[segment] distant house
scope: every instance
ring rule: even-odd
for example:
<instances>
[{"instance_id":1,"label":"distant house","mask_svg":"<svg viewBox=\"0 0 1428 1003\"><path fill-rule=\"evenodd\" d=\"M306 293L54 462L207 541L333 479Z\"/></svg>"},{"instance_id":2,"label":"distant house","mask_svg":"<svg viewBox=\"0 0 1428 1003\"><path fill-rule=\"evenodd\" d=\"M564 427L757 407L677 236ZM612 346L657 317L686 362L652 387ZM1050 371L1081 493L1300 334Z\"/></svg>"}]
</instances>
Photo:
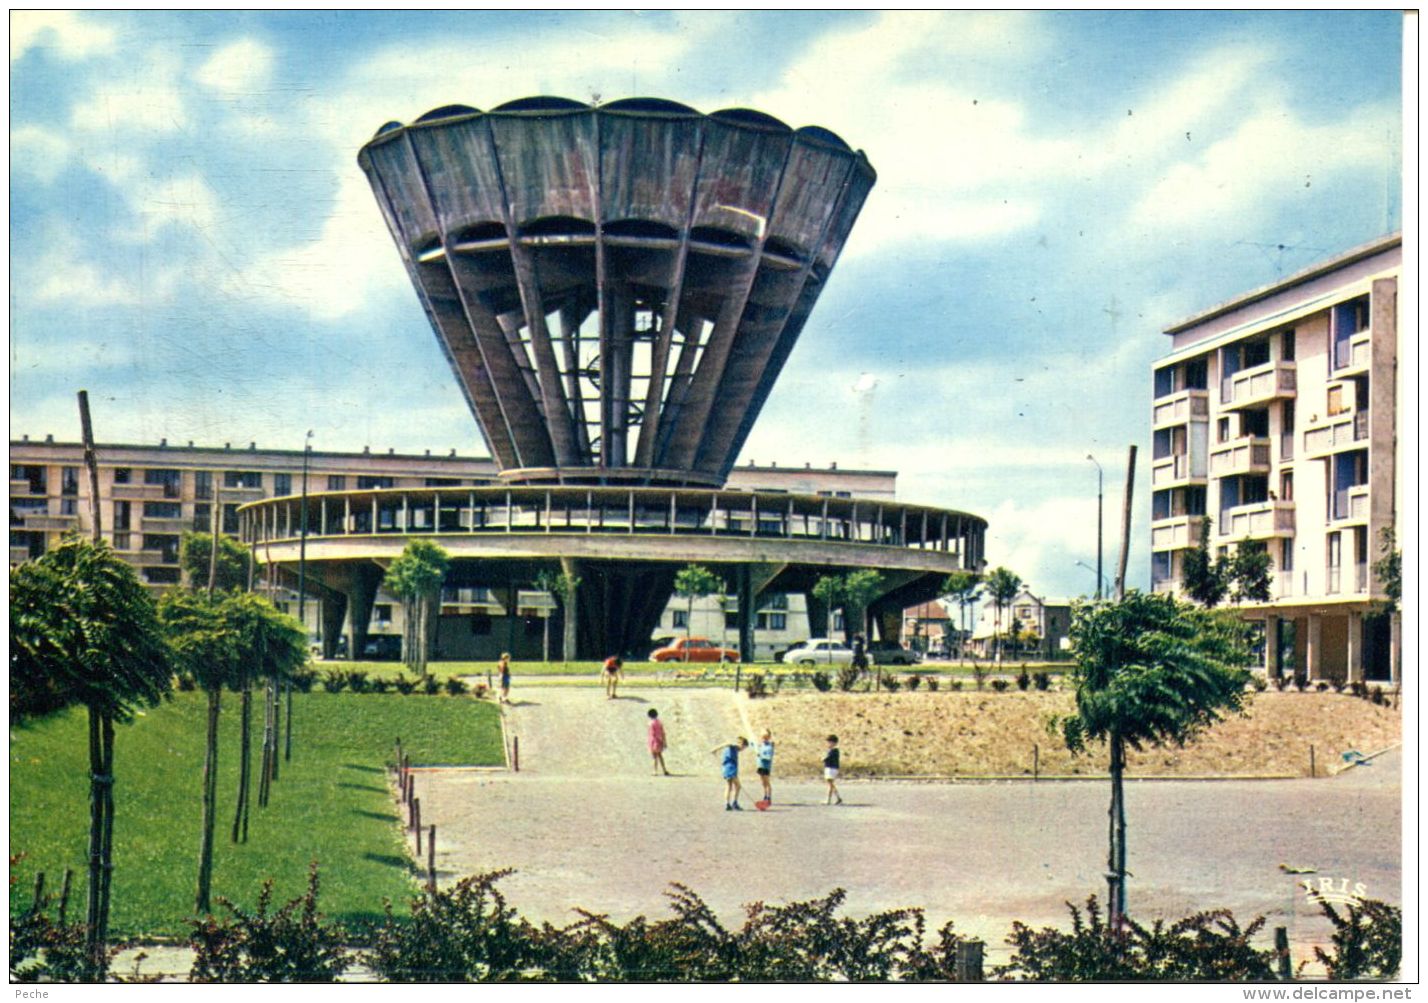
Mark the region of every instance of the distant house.
<instances>
[{"instance_id":1,"label":"distant house","mask_svg":"<svg viewBox=\"0 0 1428 1003\"><path fill-rule=\"evenodd\" d=\"M951 624L948 612L939 601L930 601L904 609L903 637L907 644L915 650L923 652L944 650L952 638L948 631L956 632Z\"/></svg>"},{"instance_id":2,"label":"distant house","mask_svg":"<svg viewBox=\"0 0 1428 1003\"><path fill-rule=\"evenodd\" d=\"M1016 633L1016 657L1051 657L1065 650L1069 643L1071 604L1069 599L1039 597L1024 588L1002 612L1000 630L1011 645L1011 624L1014 619L1018 625ZM998 633L996 607L988 601L982 604L971 637L969 649L980 656L990 657L995 654L995 639ZM1009 646L1005 651L1008 658L1014 654Z\"/></svg>"}]
</instances>

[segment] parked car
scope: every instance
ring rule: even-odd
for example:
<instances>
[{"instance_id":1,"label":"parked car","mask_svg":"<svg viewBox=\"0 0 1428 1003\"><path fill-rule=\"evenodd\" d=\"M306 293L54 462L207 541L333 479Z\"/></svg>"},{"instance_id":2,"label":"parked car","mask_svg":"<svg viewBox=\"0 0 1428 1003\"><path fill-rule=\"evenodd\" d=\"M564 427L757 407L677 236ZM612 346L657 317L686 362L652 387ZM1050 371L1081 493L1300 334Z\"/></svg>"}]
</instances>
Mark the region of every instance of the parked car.
<instances>
[{"instance_id":1,"label":"parked car","mask_svg":"<svg viewBox=\"0 0 1428 1003\"><path fill-rule=\"evenodd\" d=\"M739 662L738 652L732 649L721 647L703 637L677 638L672 644L655 650L650 657L653 662L694 662L698 663L727 662Z\"/></svg>"},{"instance_id":2,"label":"parked car","mask_svg":"<svg viewBox=\"0 0 1428 1003\"><path fill-rule=\"evenodd\" d=\"M395 661L401 659L402 638L398 635L370 635L363 646L363 659L383 661Z\"/></svg>"},{"instance_id":3,"label":"parked car","mask_svg":"<svg viewBox=\"0 0 1428 1003\"><path fill-rule=\"evenodd\" d=\"M807 639L801 639L792 642L785 647L777 649L773 651L773 659L777 662L784 662L788 651L801 646L807 643Z\"/></svg>"},{"instance_id":4,"label":"parked car","mask_svg":"<svg viewBox=\"0 0 1428 1003\"><path fill-rule=\"evenodd\" d=\"M814 638L788 650L784 656L783 661L788 664L807 666L822 664L850 665L852 661L853 651L841 641L822 638Z\"/></svg>"},{"instance_id":5,"label":"parked car","mask_svg":"<svg viewBox=\"0 0 1428 1003\"><path fill-rule=\"evenodd\" d=\"M877 641L869 644L868 651L873 663L877 665L914 665L921 661L921 656L916 652L907 648L895 641Z\"/></svg>"}]
</instances>

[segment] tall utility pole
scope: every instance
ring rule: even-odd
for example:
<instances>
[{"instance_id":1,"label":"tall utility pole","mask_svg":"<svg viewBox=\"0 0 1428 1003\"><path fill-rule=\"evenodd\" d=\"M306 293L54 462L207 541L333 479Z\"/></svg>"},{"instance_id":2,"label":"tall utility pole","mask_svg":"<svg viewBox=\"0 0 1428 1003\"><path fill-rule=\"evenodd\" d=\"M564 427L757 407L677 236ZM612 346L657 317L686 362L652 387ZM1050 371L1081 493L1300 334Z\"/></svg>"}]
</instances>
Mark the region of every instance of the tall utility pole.
<instances>
[{"instance_id":1,"label":"tall utility pole","mask_svg":"<svg viewBox=\"0 0 1428 1003\"><path fill-rule=\"evenodd\" d=\"M1096 587L1096 600L1103 599L1102 584L1104 579L1102 567L1103 538L1103 471L1101 466L1092 454L1088 454L1086 458L1097 466L1098 474L1097 542Z\"/></svg>"},{"instance_id":2,"label":"tall utility pole","mask_svg":"<svg viewBox=\"0 0 1428 1003\"><path fill-rule=\"evenodd\" d=\"M307 643L307 626L305 616L305 544L308 527L308 509L307 505L308 489L309 461L313 431L308 429L304 443L303 462L301 484L299 571L298 593L298 618L302 625L305 646ZM287 712L285 727L284 760L289 762L291 758L292 730L292 682L290 678L285 681Z\"/></svg>"}]
</instances>

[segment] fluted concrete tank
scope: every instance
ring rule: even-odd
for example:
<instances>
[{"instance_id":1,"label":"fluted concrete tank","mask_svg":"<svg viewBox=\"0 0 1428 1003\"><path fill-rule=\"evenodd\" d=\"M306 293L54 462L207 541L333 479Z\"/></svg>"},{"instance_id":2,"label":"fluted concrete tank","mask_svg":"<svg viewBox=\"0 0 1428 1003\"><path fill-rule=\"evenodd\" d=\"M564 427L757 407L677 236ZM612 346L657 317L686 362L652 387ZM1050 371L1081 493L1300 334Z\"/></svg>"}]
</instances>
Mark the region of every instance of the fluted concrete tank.
<instances>
[{"instance_id":1,"label":"fluted concrete tank","mask_svg":"<svg viewBox=\"0 0 1428 1003\"><path fill-rule=\"evenodd\" d=\"M811 126L796 130L756 110L730 109L706 115L674 102L641 97L594 106L562 98L538 97L511 102L486 113L466 106L443 106L412 123L384 125L359 155L403 260L504 479L522 483L722 485L839 256L876 175L865 157L827 130Z\"/></svg>"}]
</instances>

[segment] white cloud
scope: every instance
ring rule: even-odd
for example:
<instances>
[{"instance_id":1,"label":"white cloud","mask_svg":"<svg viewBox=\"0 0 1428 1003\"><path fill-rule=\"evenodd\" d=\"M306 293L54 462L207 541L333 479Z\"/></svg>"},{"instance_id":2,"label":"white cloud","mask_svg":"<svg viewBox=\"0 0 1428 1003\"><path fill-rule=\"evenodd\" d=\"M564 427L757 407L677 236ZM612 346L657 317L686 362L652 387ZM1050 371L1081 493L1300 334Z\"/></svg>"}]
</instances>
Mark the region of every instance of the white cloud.
<instances>
[{"instance_id":1,"label":"white cloud","mask_svg":"<svg viewBox=\"0 0 1428 1003\"><path fill-rule=\"evenodd\" d=\"M217 198L203 178L196 173L169 178L150 186L131 186L130 195L136 209L145 219L149 234L168 225L175 225L203 229L213 226L217 220Z\"/></svg>"},{"instance_id":2,"label":"white cloud","mask_svg":"<svg viewBox=\"0 0 1428 1003\"><path fill-rule=\"evenodd\" d=\"M1343 170L1384 168L1389 164L1397 131L1397 119L1385 109L1361 109L1345 121L1319 124L1304 120L1280 103L1267 103L1241 122L1233 133L1209 146L1197 157L1174 164L1132 209L1133 222L1156 227L1220 227L1268 200L1282 205Z\"/></svg>"},{"instance_id":3,"label":"white cloud","mask_svg":"<svg viewBox=\"0 0 1428 1003\"><path fill-rule=\"evenodd\" d=\"M91 18L65 11L21 10L10 12L10 57L13 63L33 48L48 48L66 60L76 60L113 50L116 32L111 28L94 23Z\"/></svg>"},{"instance_id":4,"label":"white cloud","mask_svg":"<svg viewBox=\"0 0 1428 1003\"><path fill-rule=\"evenodd\" d=\"M219 49L195 70L194 79L204 86L227 95L250 93L264 88L269 82L273 66L273 53L268 47L253 39L241 39Z\"/></svg>"},{"instance_id":5,"label":"white cloud","mask_svg":"<svg viewBox=\"0 0 1428 1003\"><path fill-rule=\"evenodd\" d=\"M64 135L54 130L34 125L24 125L12 129L10 135L11 165L13 170L28 174L45 184L51 183L65 167L71 154L71 144Z\"/></svg>"},{"instance_id":6,"label":"white cloud","mask_svg":"<svg viewBox=\"0 0 1428 1003\"><path fill-rule=\"evenodd\" d=\"M153 48L146 52L133 54L133 63L122 71L100 75L92 91L77 102L71 111L71 127L77 131L122 134L131 145L151 133L167 134L186 128L189 123L178 75L179 63L174 55L160 48Z\"/></svg>"}]
</instances>

